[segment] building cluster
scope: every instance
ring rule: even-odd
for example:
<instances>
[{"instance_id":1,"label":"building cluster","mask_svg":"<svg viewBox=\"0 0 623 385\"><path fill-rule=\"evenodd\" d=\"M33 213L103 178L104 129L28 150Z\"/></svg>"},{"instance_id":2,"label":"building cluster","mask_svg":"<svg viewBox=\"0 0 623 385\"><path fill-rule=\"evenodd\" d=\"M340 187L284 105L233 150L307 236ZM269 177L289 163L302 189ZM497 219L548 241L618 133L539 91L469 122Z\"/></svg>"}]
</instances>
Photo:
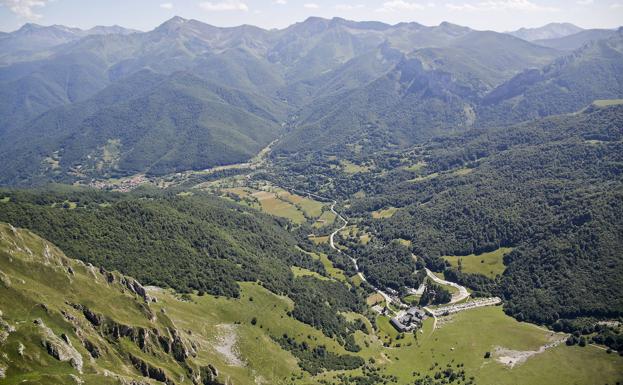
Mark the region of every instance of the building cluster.
<instances>
[{"instance_id":1,"label":"building cluster","mask_svg":"<svg viewBox=\"0 0 623 385\"><path fill-rule=\"evenodd\" d=\"M408 332L421 327L422 323L426 317L426 312L422 308L416 307L412 307L407 310L398 314L398 315L390 320L391 324L400 332Z\"/></svg>"}]
</instances>

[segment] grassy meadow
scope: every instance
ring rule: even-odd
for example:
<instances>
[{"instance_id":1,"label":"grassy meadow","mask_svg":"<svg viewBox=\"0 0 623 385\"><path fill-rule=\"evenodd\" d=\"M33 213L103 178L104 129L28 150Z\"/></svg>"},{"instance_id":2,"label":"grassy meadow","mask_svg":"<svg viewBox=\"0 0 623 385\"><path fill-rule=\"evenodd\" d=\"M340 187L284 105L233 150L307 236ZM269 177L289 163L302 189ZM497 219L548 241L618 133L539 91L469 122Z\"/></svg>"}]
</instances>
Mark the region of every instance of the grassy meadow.
<instances>
[{"instance_id":1,"label":"grassy meadow","mask_svg":"<svg viewBox=\"0 0 623 385\"><path fill-rule=\"evenodd\" d=\"M444 256L443 258L447 261L454 267L458 267L460 260L462 269L465 273L476 274L481 274L493 278L497 275L502 274L505 269L503 262L503 256L513 250L510 248L499 248L499 249L489 252L476 255L472 254L464 256Z\"/></svg>"}]
</instances>

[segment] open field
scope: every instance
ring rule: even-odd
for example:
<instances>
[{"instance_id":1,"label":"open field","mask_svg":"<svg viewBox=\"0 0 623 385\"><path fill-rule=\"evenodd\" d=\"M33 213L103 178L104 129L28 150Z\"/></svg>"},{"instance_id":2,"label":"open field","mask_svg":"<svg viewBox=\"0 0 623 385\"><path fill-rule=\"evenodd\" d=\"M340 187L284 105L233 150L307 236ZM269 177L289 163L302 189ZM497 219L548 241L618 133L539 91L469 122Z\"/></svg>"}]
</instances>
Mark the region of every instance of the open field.
<instances>
[{"instance_id":1,"label":"open field","mask_svg":"<svg viewBox=\"0 0 623 385\"><path fill-rule=\"evenodd\" d=\"M322 209L325 205L324 203L314 200L310 198L291 193L283 189L279 188L274 188L273 191L281 198L295 205L305 212L305 215L310 218L315 218L320 217L322 213Z\"/></svg>"},{"instance_id":2,"label":"open field","mask_svg":"<svg viewBox=\"0 0 623 385\"><path fill-rule=\"evenodd\" d=\"M417 177L409 180L409 182L414 182L414 183L430 179L437 178L439 175L438 171L434 173L428 174L429 175L419 176Z\"/></svg>"},{"instance_id":3,"label":"open field","mask_svg":"<svg viewBox=\"0 0 623 385\"><path fill-rule=\"evenodd\" d=\"M452 172L452 175L458 176L462 176L470 174L473 170L472 168L461 168Z\"/></svg>"},{"instance_id":4,"label":"open field","mask_svg":"<svg viewBox=\"0 0 623 385\"><path fill-rule=\"evenodd\" d=\"M385 299L381 294L377 293L374 293L367 297L366 302L368 306L373 306L377 304L384 304L385 300Z\"/></svg>"},{"instance_id":5,"label":"open field","mask_svg":"<svg viewBox=\"0 0 623 385\"><path fill-rule=\"evenodd\" d=\"M312 235L314 236L309 236L309 239L316 244L327 243L329 242L329 237L328 235L320 236Z\"/></svg>"},{"instance_id":6,"label":"open field","mask_svg":"<svg viewBox=\"0 0 623 385\"><path fill-rule=\"evenodd\" d=\"M242 199L241 202L264 211L269 214L290 219L295 223L299 224L309 221L314 221L314 227L320 227L332 223L335 219L335 215L329 211L322 211L327 204L296 194L291 193L284 189L269 185L265 185L260 189L240 186L236 187L228 187L223 189L224 192L236 195Z\"/></svg>"},{"instance_id":7,"label":"open field","mask_svg":"<svg viewBox=\"0 0 623 385\"><path fill-rule=\"evenodd\" d=\"M422 168L426 166L426 162L422 162L424 161L407 166L404 166L403 169L414 172L420 171Z\"/></svg>"},{"instance_id":8,"label":"open field","mask_svg":"<svg viewBox=\"0 0 623 385\"><path fill-rule=\"evenodd\" d=\"M280 216L291 220L296 223L304 223L306 220L302 212L294 205L286 201L279 199L275 193L270 191L257 191L252 194L253 197L257 199L260 203L263 211L276 216Z\"/></svg>"},{"instance_id":9,"label":"open field","mask_svg":"<svg viewBox=\"0 0 623 385\"><path fill-rule=\"evenodd\" d=\"M303 268L296 266L292 266L291 269L295 277L305 276L309 276L322 280L330 280L330 278L325 277L314 271L313 271Z\"/></svg>"},{"instance_id":10,"label":"open field","mask_svg":"<svg viewBox=\"0 0 623 385\"><path fill-rule=\"evenodd\" d=\"M362 244L367 244L371 239L371 235L368 233L361 233L359 236L358 234L360 230L356 225L350 225L345 228L339 232L340 236L346 239L350 238L354 241L358 241Z\"/></svg>"},{"instance_id":11,"label":"open field","mask_svg":"<svg viewBox=\"0 0 623 385\"><path fill-rule=\"evenodd\" d=\"M323 265L329 276L335 279L344 282L348 281L342 270L335 267L326 254L322 253L316 253L312 252L307 254L311 255L315 259L319 260Z\"/></svg>"},{"instance_id":12,"label":"open field","mask_svg":"<svg viewBox=\"0 0 623 385\"><path fill-rule=\"evenodd\" d=\"M328 225L332 224L336 219L336 216L332 211L328 210L323 212L321 216L314 222L313 227L315 228L319 228Z\"/></svg>"},{"instance_id":13,"label":"open field","mask_svg":"<svg viewBox=\"0 0 623 385\"><path fill-rule=\"evenodd\" d=\"M619 370L623 359L595 347L567 347L564 343L539 354L532 354L526 361L511 368L497 361L494 353L496 347L522 352L533 352L559 337L532 324L521 323L505 315L500 306L475 309L441 318L438 324L438 329L432 332L432 319L427 319L424 324L423 333L417 333L417 341L411 333L406 334L404 339L396 341L396 332L391 326L387 317L381 316L377 317L380 331L379 336L386 342L388 337L394 338L390 350L373 345L363 350L363 354L377 357L384 355L389 359L383 366L386 373L396 375L403 379L412 378L411 373L416 372L433 374L435 370L428 370L437 362L439 368L445 368L447 364L455 365L459 363L463 364L468 376L474 376L476 384L493 385L582 384L597 384L614 383L623 379L623 373ZM485 360L484 355L489 350L494 356ZM397 341L402 347L395 348Z\"/></svg>"},{"instance_id":14,"label":"open field","mask_svg":"<svg viewBox=\"0 0 623 385\"><path fill-rule=\"evenodd\" d=\"M379 210L372 212L372 217L376 219L388 218L394 215L398 210L398 209L394 207L390 207L388 208Z\"/></svg>"},{"instance_id":15,"label":"open field","mask_svg":"<svg viewBox=\"0 0 623 385\"><path fill-rule=\"evenodd\" d=\"M344 172L350 174L365 172L369 171L369 167L355 164L347 160L340 161Z\"/></svg>"},{"instance_id":16,"label":"open field","mask_svg":"<svg viewBox=\"0 0 623 385\"><path fill-rule=\"evenodd\" d=\"M473 274L481 274L493 278L497 275L502 274L505 268L503 261L503 256L513 250L511 248L500 248L491 252L476 255L472 254L465 256L444 256L443 258L449 262L453 267L458 267L459 261L461 261L462 271Z\"/></svg>"},{"instance_id":17,"label":"open field","mask_svg":"<svg viewBox=\"0 0 623 385\"><path fill-rule=\"evenodd\" d=\"M399 242L403 245L407 247L410 247L412 245L412 241L410 240L402 239L398 239Z\"/></svg>"}]
</instances>

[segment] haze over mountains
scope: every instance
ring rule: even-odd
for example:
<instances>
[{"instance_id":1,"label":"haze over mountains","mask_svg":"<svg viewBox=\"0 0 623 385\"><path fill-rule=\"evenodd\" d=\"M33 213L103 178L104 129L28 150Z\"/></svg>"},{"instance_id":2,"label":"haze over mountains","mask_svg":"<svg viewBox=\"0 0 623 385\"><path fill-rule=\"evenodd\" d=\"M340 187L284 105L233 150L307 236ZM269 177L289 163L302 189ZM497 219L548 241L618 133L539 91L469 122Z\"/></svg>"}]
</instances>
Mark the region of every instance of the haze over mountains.
<instances>
[{"instance_id":1,"label":"haze over mountains","mask_svg":"<svg viewBox=\"0 0 623 385\"><path fill-rule=\"evenodd\" d=\"M98 27L85 31L58 26L45 27L30 25L0 37L0 80L0 136L0 183L28 184L52 180L68 181L144 172L161 174L245 161L279 136L276 153L321 149L331 151L355 144L376 148L408 145L434 135L481 126L509 124L550 115L575 111L595 100L623 97L622 31L582 31L570 25L549 25L537 30L522 30L509 34L475 30L448 23L430 27L411 22L392 25L376 22L355 22L342 19L311 18L281 30L266 30L251 26L220 28L175 16L152 31L138 32L117 27ZM545 38L544 43L526 41Z\"/></svg>"},{"instance_id":2,"label":"haze over mountains","mask_svg":"<svg viewBox=\"0 0 623 385\"><path fill-rule=\"evenodd\" d=\"M549 24L536 28L522 28L508 33L512 35L528 41L535 41L539 40L559 38L575 34L581 32L583 29L571 23L549 23Z\"/></svg>"}]
</instances>

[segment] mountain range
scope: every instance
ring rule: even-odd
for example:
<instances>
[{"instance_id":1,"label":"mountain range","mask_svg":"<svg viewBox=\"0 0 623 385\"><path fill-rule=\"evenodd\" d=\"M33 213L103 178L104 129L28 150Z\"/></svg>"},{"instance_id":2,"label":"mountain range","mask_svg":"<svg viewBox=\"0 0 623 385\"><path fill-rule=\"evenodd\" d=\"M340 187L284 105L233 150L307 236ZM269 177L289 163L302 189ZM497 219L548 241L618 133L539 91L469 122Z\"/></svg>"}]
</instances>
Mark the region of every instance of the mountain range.
<instances>
[{"instance_id":1,"label":"mountain range","mask_svg":"<svg viewBox=\"0 0 623 385\"><path fill-rule=\"evenodd\" d=\"M0 58L0 165L0 184L31 184L53 180L70 181L128 175L144 172L158 175L190 169L195 170L246 161L269 143L280 137L275 153L289 153L318 148L329 151L359 143L373 149L409 145L431 136L475 127L508 124L559 113L572 112L594 100L623 97L621 31L578 31L568 26L546 26L551 33L527 34L479 31L445 22L433 27L414 23L389 24L313 17L280 30L266 30L251 26L221 28L176 16L149 32L139 32L118 27L96 27L87 31L59 26L43 27L30 24L0 38L4 54ZM514 36L520 34L526 39L552 37L540 45Z\"/></svg>"}]
</instances>

